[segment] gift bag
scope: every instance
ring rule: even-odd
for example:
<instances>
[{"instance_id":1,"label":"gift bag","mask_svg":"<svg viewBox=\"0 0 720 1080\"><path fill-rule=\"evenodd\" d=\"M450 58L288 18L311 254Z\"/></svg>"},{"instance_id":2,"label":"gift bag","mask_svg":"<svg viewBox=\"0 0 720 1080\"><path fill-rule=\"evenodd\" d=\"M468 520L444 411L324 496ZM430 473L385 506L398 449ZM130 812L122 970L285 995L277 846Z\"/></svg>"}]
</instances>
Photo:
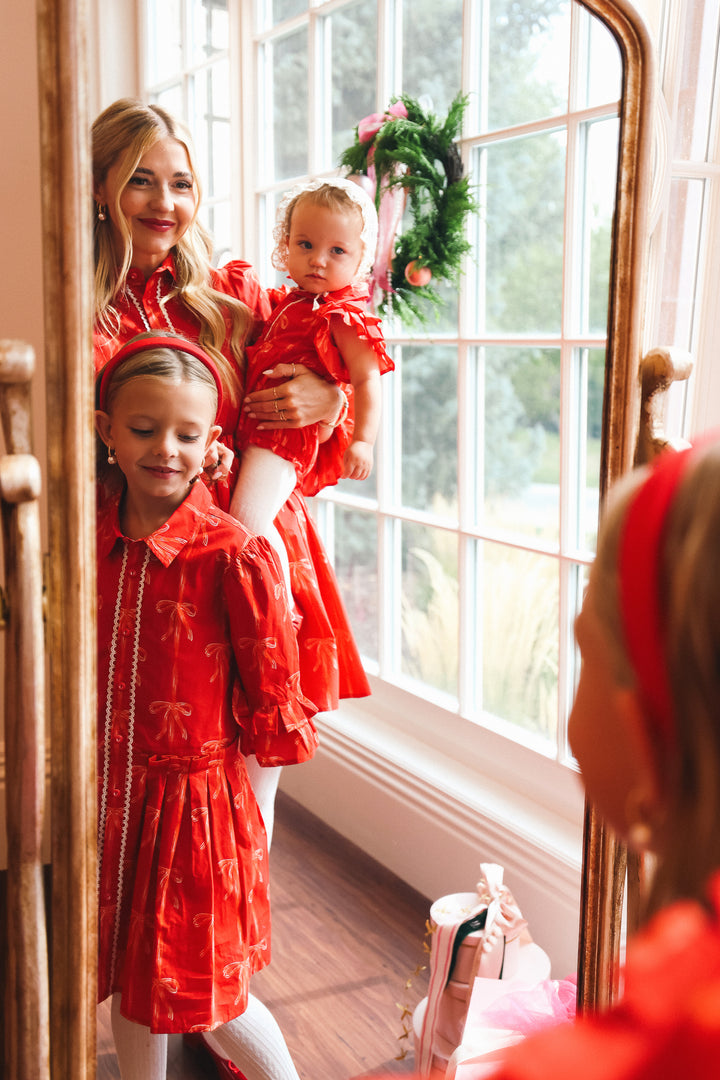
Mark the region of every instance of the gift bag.
<instances>
[{"instance_id":1,"label":"gift bag","mask_svg":"<svg viewBox=\"0 0 720 1080\"><path fill-rule=\"evenodd\" d=\"M429 1077L434 1060L445 1063L462 1040L469 1002L475 980L478 976L490 979L511 979L517 974L521 933L528 942L527 924L510 892L503 884L503 868L497 864L481 863L481 878L474 893L456 893L439 899L431 906L430 920L433 931L430 959L429 995L418 1005L413 1017L416 1065L421 1077Z\"/></svg>"}]
</instances>

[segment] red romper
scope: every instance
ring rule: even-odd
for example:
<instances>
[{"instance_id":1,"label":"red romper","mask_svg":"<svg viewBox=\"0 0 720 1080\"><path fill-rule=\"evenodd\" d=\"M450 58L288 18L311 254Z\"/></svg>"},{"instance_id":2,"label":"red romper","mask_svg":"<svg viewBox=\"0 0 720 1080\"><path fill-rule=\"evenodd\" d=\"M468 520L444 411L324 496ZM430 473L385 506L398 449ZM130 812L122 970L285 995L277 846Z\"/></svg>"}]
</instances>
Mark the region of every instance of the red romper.
<instances>
[{"instance_id":1,"label":"red romper","mask_svg":"<svg viewBox=\"0 0 720 1080\"><path fill-rule=\"evenodd\" d=\"M117 495L105 501L98 515L98 576L99 1000L120 991L122 1015L159 1033L209 1030L241 1014L246 1007L250 976L270 961L270 924L266 833L246 772L244 753L255 753L262 765L290 764L311 758L317 744L312 705L301 693L296 640L287 606L276 599L284 593L278 560L265 538L253 537L236 520L217 509L203 483L198 481L167 523L145 540L125 539L119 527Z\"/></svg>"},{"instance_id":2,"label":"red romper","mask_svg":"<svg viewBox=\"0 0 720 1080\"><path fill-rule=\"evenodd\" d=\"M287 547L295 608L303 618L298 633L303 692L323 711L336 710L340 698L368 696L370 688L353 636L337 582L315 524L309 513L303 494L313 494L330 481L321 476L319 461L310 488L298 486L278 515L275 523ZM146 282L143 273L134 268L129 271L126 292L114 302L120 316L120 326L116 335L110 337L97 325L94 334L94 361L96 372L130 339L148 329L169 329L197 342L199 331L197 319L177 297L160 306L173 286L175 275L174 261L171 254ZM270 315L270 303L250 265L242 261L234 261L212 272L212 287L245 303L260 321ZM223 429L221 440L233 450L240 421L240 402L234 404L226 399L218 420ZM213 499L223 509L228 511L238 465L236 461L228 478L213 485ZM242 396L243 373L237 372ZM232 358L227 343L223 355ZM335 473L333 464L329 467L328 475ZM228 316L228 341L231 322Z\"/></svg>"},{"instance_id":3,"label":"red romper","mask_svg":"<svg viewBox=\"0 0 720 1080\"><path fill-rule=\"evenodd\" d=\"M247 349L248 367L245 386L249 392L275 385L280 381L263 375L263 371L281 362L302 364L323 377L342 386L351 399L350 375L331 334L331 320L338 317L355 330L359 339L368 344L374 351L381 374L394 370L394 364L386 352L380 319L367 311L367 287L347 287L321 296L296 288L289 290L272 290L269 295L277 305L265 325L258 341ZM250 444L262 446L293 463L305 494L313 494L323 486L336 483L342 472L344 451L352 440L352 425L343 431L340 438L318 444L318 424L299 429L257 430L258 421L245 417L239 433L238 447L240 451Z\"/></svg>"}]
</instances>

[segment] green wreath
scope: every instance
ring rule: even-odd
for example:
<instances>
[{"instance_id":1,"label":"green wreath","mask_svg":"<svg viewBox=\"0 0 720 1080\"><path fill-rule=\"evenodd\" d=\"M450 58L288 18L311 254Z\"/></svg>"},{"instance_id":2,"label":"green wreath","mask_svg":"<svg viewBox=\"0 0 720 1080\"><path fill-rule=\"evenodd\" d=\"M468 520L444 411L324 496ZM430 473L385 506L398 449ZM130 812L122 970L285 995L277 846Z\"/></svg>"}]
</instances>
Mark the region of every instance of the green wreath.
<instances>
[{"instance_id":1,"label":"green wreath","mask_svg":"<svg viewBox=\"0 0 720 1080\"><path fill-rule=\"evenodd\" d=\"M401 232L396 241L378 309L381 314L394 313L414 316L424 323L427 318L427 300L436 306L442 301L434 283L445 280L458 281L463 255L471 248L465 237L465 224L468 213L476 208L455 140L460 133L467 97L459 94L454 100L444 122L423 110L417 101L406 95L394 98L386 113L366 117L355 130L355 143L343 152L339 162L354 174L376 176L375 203L379 213L383 195L389 188L402 187L406 193L412 225Z\"/></svg>"}]
</instances>

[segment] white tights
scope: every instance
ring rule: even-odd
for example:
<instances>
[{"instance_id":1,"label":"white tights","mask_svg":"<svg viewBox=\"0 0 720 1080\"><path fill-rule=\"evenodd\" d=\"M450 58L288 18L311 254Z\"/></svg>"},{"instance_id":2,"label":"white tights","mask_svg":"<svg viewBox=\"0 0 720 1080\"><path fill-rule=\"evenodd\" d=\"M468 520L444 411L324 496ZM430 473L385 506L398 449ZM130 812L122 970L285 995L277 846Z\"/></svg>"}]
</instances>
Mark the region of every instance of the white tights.
<instances>
[{"instance_id":1,"label":"white tights","mask_svg":"<svg viewBox=\"0 0 720 1080\"><path fill-rule=\"evenodd\" d=\"M221 1056L232 1061L248 1080L300 1080L279 1027L270 1011L257 999L250 994L247 1009L243 1014L210 1032L205 1033L204 1037L213 1050ZM122 1080L166 1080L168 1035L152 1034L149 1029L122 1017L119 1010L120 994L114 994L112 1001L111 1021L118 1061Z\"/></svg>"},{"instance_id":2,"label":"white tights","mask_svg":"<svg viewBox=\"0 0 720 1080\"><path fill-rule=\"evenodd\" d=\"M233 494L230 510L251 532L266 537L279 557L285 579L288 605L293 606L288 555L281 537L274 524L274 519L294 489L297 481L294 465L264 447L250 446L242 454L239 472ZM280 773L280 767L261 767L253 756L246 759L250 781L265 824L269 849L273 832L275 799Z\"/></svg>"},{"instance_id":3,"label":"white tights","mask_svg":"<svg viewBox=\"0 0 720 1080\"><path fill-rule=\"evenodd\" d=\"M284 574L287 592L288 604L292 606L292 598L288 555L282 539L274 524L274 519L295 488L297 481L294 465L264 447L250 446L242 454L239 471L232 497L230 512L252 533L263 536L270 542L279 557Z\"/></svg>"},{"instance_id":4,"label":"white tights","mask_svg":"<svg viewBox=\"0 0 720 1080\"><path fill-rule=\"evenodd\" d=\"M245 758L248 777L265 825L268 850L270 850L274 824L275 799L282 767L278 766L265 767L260 765L254 755Z\"/></svg>"}]
</instances>

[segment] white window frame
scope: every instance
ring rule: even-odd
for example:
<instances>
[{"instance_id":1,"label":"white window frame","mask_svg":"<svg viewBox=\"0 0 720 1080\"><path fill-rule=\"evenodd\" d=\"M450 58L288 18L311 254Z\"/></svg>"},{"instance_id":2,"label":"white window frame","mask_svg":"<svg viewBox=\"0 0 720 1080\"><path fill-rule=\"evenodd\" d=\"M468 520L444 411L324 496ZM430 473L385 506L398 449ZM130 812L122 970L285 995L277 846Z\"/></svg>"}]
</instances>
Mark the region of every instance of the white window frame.
<instances>
[{"instance_id":1,"label":"white window frame","mask_svg":"<svg viewBox=\"0 0 720 1080\"><path fill-rule=\"evenodd\" d=\"M455 790L468 804L482 800L490 813L516 827L516 831L541 837L571 861L579 861L579 837L582 800L575 773L561 754L559 760L549 760L528 747L506 740L500 732L472 723L442 708L439 704L371 675L373 698L345 703L332 722L332 732L346 736L348 745L363 745L384 758L411 761L417 775L432 783ZM240 106L232 122L239 125L241 136L236 142L240 190L235 189L235 254L258 264L263 252L257 238L258 204L255 189L254 160L260 126L256 105L253 45L253 0L230 0L231 18L230 60L237 74L236 99ZM681 408L671 413L670 423L685 430L698 430L720 421L720 371L709 360L720 330L720 314L714 301L720 276L720 255L716 245L706 245L703 269L704 286L695 326L698 368ZM679 18L664 20L663 33L666 79L673 77L673 49L685 9L683 0L666 0L663 9ZM388 72L381 67L378 73L377 100L385 104L398 88L391 86ZM652 267L661 263L663 246L656 230L649 288L651 311L657 308ZM708 206L708 223L713 227L720 224L720 201L716 182ZM388 0L380 5L379 35L389 26L393 6ZM335 497L331 492L318 500L318 518L329 521L328 509ZM340 0L324 4L311 2L311 21L336 6ZM390 437L388 407L379 446ZM566 618L559 631L563 640L570 641L571 629ZM652 336L653 318L646 320L648 345ZM718 165L710 163L708 175L717 180ZM475 30L468 14L465 25L466 35ZM461 692L469 677L466 664L461 680ZM567 381L563 381L563 400L569 400ZM438 751L437 732L441 730L443 749ZM460 338L461 354L471 339ZM332 529L327 530L328 547L332 550ZM466 54L462 65L466 76L469 61ZM716 139L713 162L719 161Z\"/></svg>"},{"instance_id":2,"label":"white window frame","mask_svg":"<svg viewBox=\"0 0 720 1080\"><path fill-rule=\"evenodd\" d=\"M427 687L414 688L411 680L396 673L391 682L383 677L387 666L393 667L387 640L380 626L380 661L370 665L373 695L369 702L343 701L336 724L342 722L347 736L367 734L369 718L385 715L386 723L372 726L378 753L400 752L395 741L399 733L415 742L416 766L433 772L438 782L462 787L463 768L471 764L476 801L487 793L486 778L501 779L516 810L503 805L503 814L521 813L551 823L566 838L572 833L578 858L582 802L573 765L565 751L565 726L573 686L565 665L572 660L572 648L559 648L565 699L559 702L558 749L554 759L539 749L531 737L516 741L504 738L510 727L487 716L469 718L468 697L474 671L466 649L459 677L460 708L456 711L443 708L443 695ZM394 550L393 523L405 521L428 523L458 531L460 567L466 566L469 545L482 534L469 524L467 470L460 467L460 523L434 520L429 514L394 505L389 494L396 485L387 481L388 471L378 470L378 549L380 582L388 581L387 563ZM563 535L556 556L560 563L560 639L567 647L571 641L574 606L569 603L576 567L590 565L592 553L570 549ZM312 62L314 44L319 38L320 19L338 8L338 0L317 0L306 14L282 23L282 33L308 23L311 117L319 113L311 95L319 95L319 64ZM605 347L605 335L570 335L564 328L560 335L535 343L559 349L562 354L562 408L570 410L572 367L567 358L574 348ZM462 401L469 377L468 351L475 346L494 342L468 334L472 267L461 287L461 332L456 340L459 352L459 394ZM359 497L327 489L316 500L316 511L331 559L333 555L332 506L338 504L348 507L370 505ZM399 402L398 372L391 387L386 380L382 429L378 444L378 461L394 439L393 418ZM463 71L470 82L471 42L478 32L469 5L465 5ZM568 137L568 157L573 153L572 138L582 120L614 114L612 107L602 106L575 113ZM386 64L378 64L377 108L387 103L393 91ZM262 220L259 201L255 204L257 231L253 254L262 259L264 249L262 233L268 234L270 223ZM462 151L466 170L471 147L496 140L497 134L462 139ZM244 40L254 32L251 3L242 5ZM562 486L575 471L566 441L561 478ZM378 36L393 14L393 4L380 4ZM563 124L564 116L555 123L528 124L522 131L541 131ZM460 613L461 632L466 632L471 623L466 601ZM438 754L438 730L455 750ZM284 185L262 184L261 178L254 183L262 195ZM270 39L277 27L257 34L258 46ZM392 343L401 346L411 340L392 333ZM467 435L461 421L459 436L461 449ZM503 338L502 345L527 343ZM571 290L566 277L563 288L568 298ZM389 458L399 463L399 454L390 452ZM567 517L563 517L562 532L567 531ZM412 724L403 724L403 718L412 716Z\"/></svg>"}]
</instances>

